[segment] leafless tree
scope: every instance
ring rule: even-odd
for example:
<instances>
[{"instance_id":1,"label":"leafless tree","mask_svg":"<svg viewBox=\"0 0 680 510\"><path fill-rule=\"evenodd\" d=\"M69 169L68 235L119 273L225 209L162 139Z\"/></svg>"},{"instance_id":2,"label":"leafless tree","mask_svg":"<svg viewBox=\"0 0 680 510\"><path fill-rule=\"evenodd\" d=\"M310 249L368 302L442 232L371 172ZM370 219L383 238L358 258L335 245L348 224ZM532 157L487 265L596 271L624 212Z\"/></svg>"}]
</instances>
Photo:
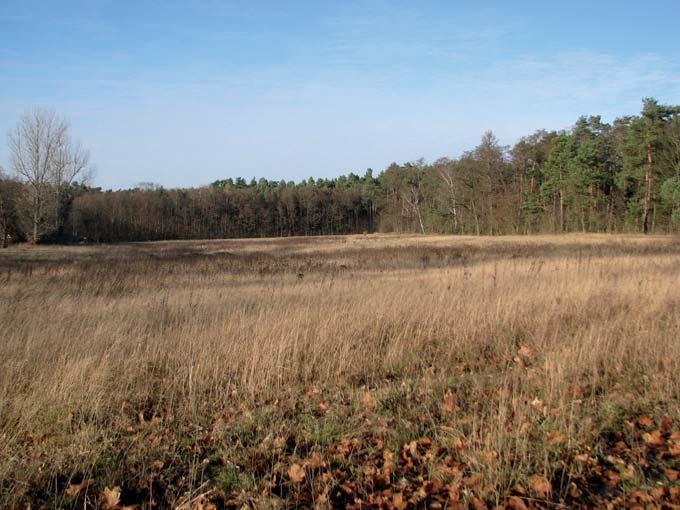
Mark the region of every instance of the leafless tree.
<instances>
[{"instance_id":1,"label":"leafless tree","mask_svg":"<svg viewBox=\"0 0 680 510\"><path fill-rule=\"evenodd\" d=\"M17 177L25 183L33 242L37 242L45 232L59 227L59 209L63 192L78 176L82 181L91 178L90 156L88 151L82 148L79 142L74 142L69 135L69 123L52 110L36 109L24 113L8 136L8 143L11 167Z\"/></svg>"},{"instance_id":2,"label":"leafless tree","mask_svg":"<svg viewBox=\"0 0 680 510\"><path fill-rule=\"evenodd\" d=\"M421 200L421 196L419 188L414 184L407 186L402 193L402 197L404 205L407 206L407 213L410 215L414 215L418 220L421 231L424 235L426 233L422 217L420 202Z\"/></svg>"},{"instance_id":3,"label":"leafless tree","mask_svg":"<svg viewBox=\"0 0 680 510\"><path fill-rule=\"evenodd\" d=\"M447 211L453 219L454 225L454 231L458 232L458 215L457 192L456 172L457 168L453 162L447 159L443 159L437 162L436 162L434 167L436 174L445 188L445 193L448 199L447 202Z\"/></svg>"}]
</instances>

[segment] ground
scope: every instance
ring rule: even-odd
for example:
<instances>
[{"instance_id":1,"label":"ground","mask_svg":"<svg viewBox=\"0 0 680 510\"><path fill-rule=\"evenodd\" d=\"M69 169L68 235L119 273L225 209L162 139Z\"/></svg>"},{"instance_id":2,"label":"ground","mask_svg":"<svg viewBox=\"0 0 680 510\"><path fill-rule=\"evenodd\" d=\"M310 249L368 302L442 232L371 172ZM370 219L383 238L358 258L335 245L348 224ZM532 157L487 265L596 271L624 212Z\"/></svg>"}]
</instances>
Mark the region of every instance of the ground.
<instances>
[{"instance_id":1,"label":"ground","mask_svg":"<svg viewBox=\"0 0 680 510\"><path fill-rule=\"evenodd\" d=\"M0 507L31 508L360 508L676 508L680 503L680 238L586 235L487 238L367 235L362 236L148 243L61 247L16 245L0 253Z\"/></svg>"}]
</instances>

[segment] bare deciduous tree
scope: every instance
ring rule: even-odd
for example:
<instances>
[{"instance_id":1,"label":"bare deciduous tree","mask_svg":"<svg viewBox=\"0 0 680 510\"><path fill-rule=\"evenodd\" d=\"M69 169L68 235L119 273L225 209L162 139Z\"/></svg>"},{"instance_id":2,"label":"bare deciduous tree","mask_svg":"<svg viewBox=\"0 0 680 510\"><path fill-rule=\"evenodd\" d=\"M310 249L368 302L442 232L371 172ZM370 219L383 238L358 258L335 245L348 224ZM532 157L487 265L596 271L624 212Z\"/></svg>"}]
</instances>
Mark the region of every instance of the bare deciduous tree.
<instances>
[{"instance_id":1,"label":"bare deciduous tree","mask_svg":"<svg viewBox=\"0 0 680 510\"><path fill-rule=\"evenodd\" d=\"M454 162L445 158L444 158L435 163L434 168L436 174L440 180L444 187L447 198L447 212L452 216L454 227L454 232L458 232L458 216L457 193L457 189L456 176L457 168Z\"/></svg>"},{"instance_id":2,"label":"bare deciduous tree","mask_svg":"<svg viewBox=\"0 0 680 510\"><path fill-rule=\"evenodd\" d=\"M24 113L8 136L11 169L25 183L26 187L33 242L37 242L44 233L50 230L59 228L59 209L64 188L68 186L80 175L81 180L88 180L91 174L89 152L81 147L80 142L74 142L69 135L69 123L52 110L36 109Z\"/></svg>"}]
</instances>

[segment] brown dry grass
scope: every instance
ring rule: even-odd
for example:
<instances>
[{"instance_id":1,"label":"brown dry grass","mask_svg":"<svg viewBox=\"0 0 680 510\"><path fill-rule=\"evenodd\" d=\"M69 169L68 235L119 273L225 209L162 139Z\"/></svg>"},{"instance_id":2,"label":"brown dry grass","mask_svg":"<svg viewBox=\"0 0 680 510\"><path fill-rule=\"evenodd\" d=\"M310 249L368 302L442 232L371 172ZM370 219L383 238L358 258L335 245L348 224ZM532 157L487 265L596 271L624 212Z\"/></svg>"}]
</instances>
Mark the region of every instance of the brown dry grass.
<instances>
[{"instance_id":1,"label":"brown dry grass","mask_svg":"<svg viewBox=\"0 0 680 510\"><path fill-rule=\"evenodd\" d=\"M370 235L328 238L149 243L111 246L57 247L15 247L0 253L0 505L28 501L57 506L76 505L63 494L67 485L92 477L100 487L122 485L131 503L170 505L190 499L193 490L249 491L258 495L279 466L293 462L303 442L307 453L352 437L381 437L395 448L423 435L457 451L461 461L485 481L469 493L496 504L531 475L568 477L552 497L565 502L572 472L564 459L573 452L593 451L604 432L640 415L665 416L677 424L680 414L680 243L677 238L592 236L469 238ZM137 478L159 456L171 454L183 480L165 484L162 496L141 492L131 480L130 465ZM296 437L296 448L268 464L263 473L249 472L248 445L283 435ZM208 428L217 439L212 455L231 456L241 473L232 477L228 468L205 471L207 453L184 455L180 442L197 438ZM155 417L163 421L169 445L129 443L126 433ZM215 432L214 415L232 409L242 417ZM321 418L298 409L309 400L332 409ZM295 401L292 414L261 410L288 401ZM453 396L455 411L441 411L446 392ZM292 505L288 492L284 497L268 505ZM640 487L649 482L642 474L630 484ZM262 500L250 499L249 505L263 506Z\"/></svg>"}]
</instances>

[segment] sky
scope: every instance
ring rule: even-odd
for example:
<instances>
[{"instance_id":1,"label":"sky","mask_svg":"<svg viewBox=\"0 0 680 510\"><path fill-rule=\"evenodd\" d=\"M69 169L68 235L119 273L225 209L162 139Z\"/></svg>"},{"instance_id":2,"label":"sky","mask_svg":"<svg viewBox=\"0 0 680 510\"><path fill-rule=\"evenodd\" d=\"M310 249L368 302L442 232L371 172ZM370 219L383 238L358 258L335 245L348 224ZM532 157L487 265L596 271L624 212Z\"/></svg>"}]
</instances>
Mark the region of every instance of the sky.
<instances>
[{"instance_id":1,"label":"sky","mask_svg":"<svg viewBox=\"0 0 680 510\"><path fill-rule=\"evenodd\" d=\"M504 145L536 130L569 128L580 115L599 114L606 120L639 112L642 97L654 96L664 103L680 104L680 41L676 29L680 8L678 0L522 1L253 1L61 1L1 0L0 5L0 164L9 170L6 135L24 110L39 107L52 109L70 121L72 135L88 147L97 169L93 184L112 189L131 187L140 182L155 182L167 187L193 187L235 176L293 180L363 172L370 166L377 173L391 163L456 156L476 145L484 131L491 129Z\"/></svg>"}]
</instances>

